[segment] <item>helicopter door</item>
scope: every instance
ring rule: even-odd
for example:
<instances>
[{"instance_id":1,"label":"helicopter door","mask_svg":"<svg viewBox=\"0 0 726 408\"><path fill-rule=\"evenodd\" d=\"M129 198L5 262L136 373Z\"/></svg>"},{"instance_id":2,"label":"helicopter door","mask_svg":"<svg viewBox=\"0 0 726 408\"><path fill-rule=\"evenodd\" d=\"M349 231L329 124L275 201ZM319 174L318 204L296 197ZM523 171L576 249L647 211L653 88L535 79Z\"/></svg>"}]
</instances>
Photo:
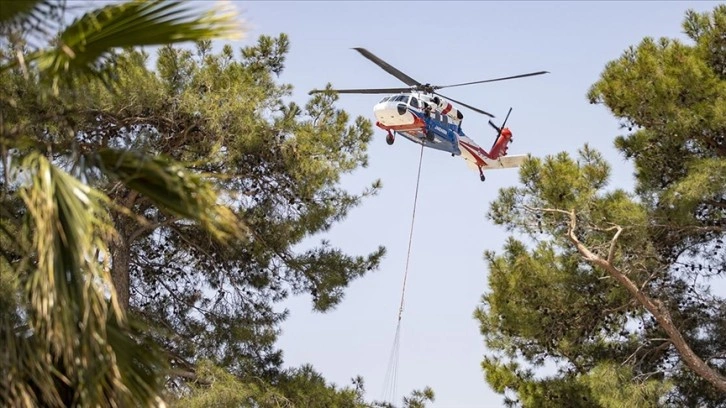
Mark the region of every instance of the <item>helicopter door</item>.
<instances>
[{"instance_id":1,"label":"helicopter door","mask_svg":"<svg viewBox=\"0 0 726 408\"><path fill-rule=\"evenodd\" d=\"M434 109L433 113L434 115L434 119L438 122L442 121L442 116L440 112L438 110Z\"/></svg>"}]
</instances>

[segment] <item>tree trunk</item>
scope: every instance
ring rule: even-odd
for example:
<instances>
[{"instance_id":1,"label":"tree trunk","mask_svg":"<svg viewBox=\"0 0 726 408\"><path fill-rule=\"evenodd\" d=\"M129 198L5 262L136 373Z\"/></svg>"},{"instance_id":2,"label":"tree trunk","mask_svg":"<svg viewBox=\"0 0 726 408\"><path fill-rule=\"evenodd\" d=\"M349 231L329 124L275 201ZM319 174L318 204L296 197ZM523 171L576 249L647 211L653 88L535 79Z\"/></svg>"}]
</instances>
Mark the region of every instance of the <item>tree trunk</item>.
<instances>
[{"instance_id":1,"label":"tree trunk","mask_svg":"<svg viewBox=\"0 0 726 408\"><path fill-rule=\"evenodd\" d=\"M571 219L569 231L569 238L583 257L588 261L603 268L612 277L628 290L635 299L653 315L659 325L667 334L672 343L687 366L696 374L710 383L719 390L726 393L726 378L700 358L692 349L673 322L669 311L659 300L651 298L639 289L632 280L612 264L612 252L619 233L613 238L609 257L605 259L595 254L575 237L576 218L573 210L570 214Z\"/></svg>"},{"instance_id":2,"label":"tree trunk","mask_svg":"<svg viewBox=\"0 0 726 408\"><path fill-rule=\"evenodd\" d=\"M130 300L130 276L129 272L130 258L130 238L128 220L125 215L117 214L114 218L117 234L116 238L110 243L109 247L111 255L111 275L117 296L119 305L124 312L128 311ZM135 203L138 197L138 192L130 190L124 198L119 199L119 203L131 210L132 210Z\"/></svg>"},{"instance_id":3,"label":"tree trunk","mask_svg":"<svg viewBox=\"0 0 726 408\"><path fill-rule=\"evenodd\" d=\"M703 361L690 347L681 333L672 321L670 313L664 305L658 299L652 299L637 288L637 286L626 276L611 264L601 258L593 259L594 263L604 268L611 276L619 281L654 317L660 326L668 335L672 343L684 361L686 365L698 375L713 385L722 392L726 392L726 377L723 376Z\"/></svg>"},{"instance_id":4,"label":"tree trunk","mask_svg":"<svg viewBox=\"0 0 726 408\"><path fill-rule=\"evenodd\" d=\"M110 249L112 261L111 273L112 279L118 298L118 302L123 311L127 311L129 306L130 296L130 278L129 273L130 249L127 240L123 231L119 231L119 236L111 245Z\"/></svg>"}]
</instances>

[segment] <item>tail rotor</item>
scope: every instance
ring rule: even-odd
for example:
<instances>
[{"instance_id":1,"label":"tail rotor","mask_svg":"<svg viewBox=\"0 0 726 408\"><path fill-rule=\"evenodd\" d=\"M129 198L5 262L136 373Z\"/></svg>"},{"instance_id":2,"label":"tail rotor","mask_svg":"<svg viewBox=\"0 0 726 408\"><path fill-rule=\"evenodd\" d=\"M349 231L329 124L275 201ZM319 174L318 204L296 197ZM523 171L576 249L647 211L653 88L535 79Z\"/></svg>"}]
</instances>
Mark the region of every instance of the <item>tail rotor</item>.
<instances>
[{"instance_id":1,"label":"tail rotor","mask_svg":"<svg viewBox=\"0 0 726 408\"><path fill-rule=\"evenodd\" d=\"M505 128L506 122L511 113L512 109L511 106L501 127L497 127L491 120L488 121L489 125L493 127L498 133L493 145L497 145L496 144L501 136L503 129Z\"/></svg>"}]
</instances>

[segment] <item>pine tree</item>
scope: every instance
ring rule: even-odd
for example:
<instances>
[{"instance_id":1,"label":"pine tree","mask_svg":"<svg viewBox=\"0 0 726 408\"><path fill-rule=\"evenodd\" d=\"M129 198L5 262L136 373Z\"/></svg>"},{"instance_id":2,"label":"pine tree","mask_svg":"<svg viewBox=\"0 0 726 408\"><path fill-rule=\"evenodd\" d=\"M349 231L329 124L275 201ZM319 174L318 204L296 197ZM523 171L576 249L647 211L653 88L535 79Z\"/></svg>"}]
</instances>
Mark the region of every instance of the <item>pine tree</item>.
<instances>
[{"instance_id":1,"label":"pine tree","mask_svg":"<svg viewBox=\"0 0 726 408\"><path fill-rule=\"evenodd\" d=\"M566 153L528 160L520 170L521 186L502 190L490 209L489 218L523 237L508 239L502 254L487 251L490 289L476 312L486 343L493 352L482 362L488 383L516 406L723 406L726 402L726 309L723 297L711 293L709 280L726 275L726 251L722 248L726 227L726 48L726 6L718 6L710 13L687 12L683 28L693 42L692 46L676 40L647 38L607 64L601 78L588 92L592 103L604 103L630 133L617 138L614 145L635 164L636 190L632 193L608 186L610 168L599 153L584 145L575 158ZM555 363L558 370L548 376L537 375L544 363Z\"/></svg>"},{"instance_id":2,"label":"pine tree","mask_svg":"<svg viewBox=\"0 0 726 408\"><path fill-rule=\"evenodd\" d=\"M196 173L215 183L244 227L245 238L219 243L196 224L190 224L156 206L146 195L154 194L153 189L139 193L107 183L104 188L115 203L136 217L119 213L115 219L120 238L112 244L114 282L131 310L156 329L156 338L172 352L180 369L192 370L196 358L209 358L239 376L274 376L281 364L280 351L274 349L278 325L287 313L274 311L274 305L293 293L311 293L316 311L326 311L338 304L348 283L375 268L384 252L383 247L366 256L349 256L324 240L317 246L297 253L295 249L304 239L323 233L368 195L377 192L377 184L358 195L342 190L338 184L341 175L366 164L366 146L372 135L370 122L360 117L351 123L347 113L333 107L337 96L331 93L314 96L305 107L283 102L291 87L275 83L275 74L281 73L289 39L283 34L276 38L262 36L256 46L244 48L238 61L229 45L217 53L210 52L211 43L199 43L194 51L166 46L158 51L157 73L147 70L145 54L133 51L119 56L118 92L108 93L103 86L88 90L88 105L79 109L90 113L76 119L84 128L82 143L127 144L138 150L186 163Z\"/></svg>"}]
</instances>

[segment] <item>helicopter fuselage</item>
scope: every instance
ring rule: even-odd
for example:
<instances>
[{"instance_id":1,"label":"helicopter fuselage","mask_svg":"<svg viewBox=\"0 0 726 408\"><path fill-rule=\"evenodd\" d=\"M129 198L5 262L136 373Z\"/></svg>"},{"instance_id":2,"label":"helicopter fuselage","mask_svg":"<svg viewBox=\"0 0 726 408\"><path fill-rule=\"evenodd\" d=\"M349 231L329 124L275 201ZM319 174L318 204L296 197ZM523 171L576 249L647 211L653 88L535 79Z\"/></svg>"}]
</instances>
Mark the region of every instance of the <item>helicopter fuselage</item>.
<instances>
[{"instance_id":1,"label":"helicopter fuselage","mask_svg":"<svg viewBox=\"0 0 726 408\"><path fill-rule=\"evenodd\" d=\"M413 92L387 96L374 106L373 111L376 118L376 126L389 132L391 144L393 139L393 134L398 134L416 143L423 144L428 147L447 152L457 156L462 156L466 159L485 166L484 160L490 158L488 154L465 135L461 126L463 115L451 105L448 101L421 93Z\"/></svg>"},{"instance_id":2,"label":"helicopter fuselage","mask_svg":"<svg viewBox=\"0 0 726 408\"><path fill-rule=\"evenodd\" d=\"M373 107L377 127L388 132L387 142L393 144L394 134L400 135L409 140L427 147L447 152L455 156L461 156L470 168L479 170L517 167L521 162L524 156L507 156L507 148L513 134L507 128L503 129L489 152L485 150L465 134L461 126L463 115L453 108L450 103L440 98L417 93L404 93L385 97Z\"/></svg>"},{"instance_id":3,"label":"helicopter fuselage","mask_svg":"<svg viewBox=\"0 0 726 408\"><path fill-rule=\"evenodd\" d=\"M387 96L374 106L374 114L377 120L381 125L389 127L400 126L421 125L416 120L414 112L437 114L441 116L439 120L454 124L458 126L463 118L463 114L452 106L450 102L438 97L432 97L423 93L413 92Z\"/></svg>"}]
</instances>

